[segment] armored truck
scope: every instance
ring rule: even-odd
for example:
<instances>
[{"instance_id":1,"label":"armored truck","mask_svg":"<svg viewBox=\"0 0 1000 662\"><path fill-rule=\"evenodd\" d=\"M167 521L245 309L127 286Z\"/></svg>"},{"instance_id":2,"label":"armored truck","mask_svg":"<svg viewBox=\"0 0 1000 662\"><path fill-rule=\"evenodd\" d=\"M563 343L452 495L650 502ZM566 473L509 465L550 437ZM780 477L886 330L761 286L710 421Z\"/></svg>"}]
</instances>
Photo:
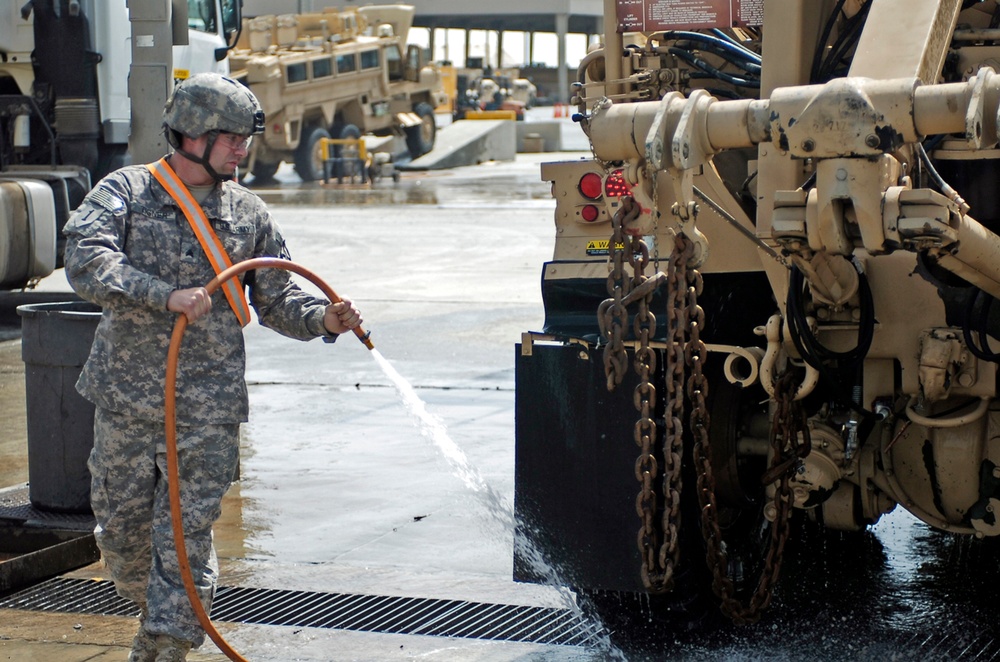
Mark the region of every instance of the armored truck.
<instances>
[{"instance_id":1,"label":"armored truck","mask_svg":"<svg viewBox=\"0 0 1000 662\"><path fill-rule=\"evenodd\" d=\"M434 109L445 98L438 72L431 66L424 66L422 49L406 43L415 8L405 5L382 5L299 14L259 16L246 20L240 42L230 55L232 75L245 83L260 100L268 120L264 134L253 143L246 167L257 181L271 178L282 162L290 162L304 182L323 178L325 156L347 156L357 143L324 144L324 139L356 139L365 134L403 137L410 157L416 158L433 148L436 132Z\"/></svg>"},{"instance_id":2,"label":"armored truck","mask_svg":"<svg viewBox=\"0 0 1000 662\"><path fill-rule=\"evenodd\" d=\"M736 623L753 624L770 602L792 526L797 523L844 535L863 531L897 506L935 530L985 543L1000 537L1000 320L993 305L1000 294L1000 132L1000 77L997 72L1000 9L996 1L917 0L721 2L725 11L694 12L685 2L607 0L604 43L581 61L571 103L592 147L593 159L543 164L542 179L552 182L555 201L554 257L542 267L543 332L525 332L517 351L515 509L520 522L514 550L539 549L566 571L564 581L592 601L616 632L694 628L709 599ZM516 551L516 578L538 581L529 558ZM867 615L847 610L843 622L858 623ZM797 553L822 553L821 544Z\"/></svg>"}]
</instances>

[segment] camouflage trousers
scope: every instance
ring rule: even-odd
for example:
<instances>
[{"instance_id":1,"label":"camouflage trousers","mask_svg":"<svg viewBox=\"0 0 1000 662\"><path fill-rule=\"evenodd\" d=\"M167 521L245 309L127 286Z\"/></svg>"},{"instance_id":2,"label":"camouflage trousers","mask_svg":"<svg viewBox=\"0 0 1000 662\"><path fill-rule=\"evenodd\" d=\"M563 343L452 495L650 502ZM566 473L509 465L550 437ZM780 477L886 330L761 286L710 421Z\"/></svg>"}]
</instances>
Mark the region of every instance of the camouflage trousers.
<instances>
[{"instance_id":1,"label":"camouflage trousers","mask_svg":"<svg viewBox=\"0 0 1000 662\"><path fill-rule=\"evenodd\" d=\"M95 537L119 595L148 607L145 629L152 634L166 634L200 646L205 636L187 596L180 571L174 542L168 490L164 424L98 408L95 413L94 446L88 464L92 476L91 503L97 522ZM210 611L218 575L218 564L213 543L212 526L221 514L221 501L234 477L239 453L239 424L177 427L178 462L185 543L194 582L206 611Z\"/></svg>"}]
</instances>

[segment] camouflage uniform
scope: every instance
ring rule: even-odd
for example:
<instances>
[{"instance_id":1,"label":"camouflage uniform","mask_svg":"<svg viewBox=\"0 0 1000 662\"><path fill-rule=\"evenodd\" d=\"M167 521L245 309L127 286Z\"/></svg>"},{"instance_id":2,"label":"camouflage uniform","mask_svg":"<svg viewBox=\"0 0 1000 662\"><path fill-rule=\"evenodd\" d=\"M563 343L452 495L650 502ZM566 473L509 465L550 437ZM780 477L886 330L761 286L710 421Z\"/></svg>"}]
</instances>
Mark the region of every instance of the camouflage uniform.
<instances>
[{"instance_id":1,"label":"camouflage uniform","mask_svg":"<svg viewBox=\"0 0 1000 662\"><path fill-rule=\"evenodd\" d=\"M144 166L128 166L109 175L99 182L67 222L66 273L74 289L84 298L104 307L91 352L76 387L96 407L95 444L90 460L97 539L121 596L148 604L147 631L201 643L205 637L190 608L178 569L172 536L167 495L163 412L166 356L176 315L165 308L172 291L203 286L216 276L202 248L174 201ZM221 290L214 292L211 313L188 325L180 355L176 390L179 460L186 539L192 569L206 606L210 604L217 572L210 528L219 515L221 499L233 478L238 457L239 423L247 420L248 400L244 377L245 351L241 325ZM253 257L288 257L280 232L262 200L238 184L222 181L201 205L234 264ZM326 301L299 290L285 270L266 269L245 275L251 302L261 324L297 340L329 335L323 324Z\"/></svg>"}]
</instances>

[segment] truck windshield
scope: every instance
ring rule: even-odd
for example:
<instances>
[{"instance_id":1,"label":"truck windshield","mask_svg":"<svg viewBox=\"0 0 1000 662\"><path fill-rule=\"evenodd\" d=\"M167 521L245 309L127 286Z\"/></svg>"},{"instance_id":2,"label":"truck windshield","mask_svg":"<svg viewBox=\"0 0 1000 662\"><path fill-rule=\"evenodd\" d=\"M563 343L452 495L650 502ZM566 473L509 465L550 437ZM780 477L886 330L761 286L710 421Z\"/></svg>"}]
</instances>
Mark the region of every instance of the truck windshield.
<instances>
[{"instance_id":1,"label":"truck windshield","mask_svg":"<svg viewBox=\"0 0 1000 662\"><path fill-rule=\"evenodd\" d=\"M209 33L218 34L218 24L217 20L215 0L187 0L188 10L188 24L189 28L200 31Z\"/></svg>"},{"instance_id":2,"label":"truck windshield","mask_svg":"<svg viewBox=\"0 0 1000 662\"><path fill-rule=\"evenodd\" d=\"M389 80L393 81L402 80L405 74L401 52L398 45L393 44L388 46L384 49L386 65L389 76Z\"/></svg>"},{"instance_id":3,"label":"truck windshield","mask_svg":"<svg viewBox=\"0 0 1000 662\"><path fill-rule=\"evenodd\" d=\"M228 40L229 36L238 32L240 28L241 14L238 10L240 0L216 0L187 0L188 10L188 25L190 29L222 36ZM221 12L222 32L219 31L219 17L220 3L221 5Z\"/></svg>"}]
</instances>

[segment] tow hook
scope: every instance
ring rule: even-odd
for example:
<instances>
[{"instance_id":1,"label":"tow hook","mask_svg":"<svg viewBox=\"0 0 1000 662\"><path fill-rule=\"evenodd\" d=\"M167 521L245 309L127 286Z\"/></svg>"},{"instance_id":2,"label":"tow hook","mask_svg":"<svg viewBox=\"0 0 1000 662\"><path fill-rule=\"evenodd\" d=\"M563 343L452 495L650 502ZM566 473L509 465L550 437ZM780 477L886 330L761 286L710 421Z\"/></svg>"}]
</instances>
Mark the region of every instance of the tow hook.
<instances>
[{"instance_id":1,"label":"tow hook","mask_svg":"<svg viewBox=\"0 0 1000 662\"><path fill-rule=\"evenodd\" d=\"M759 336L765 336L767 340L767 348L760 366L761 383L768 395L773 398L775 394L774 383L775 366L781 350L781 329L783 321L780 315L776 314L770 317L765 327L756 327L753 332ZM795 392L794 400L800 400L810 394L818 383L819 373L817 369L806 363L804 367L806 371L805 377Z\"/></svg>"}]
</instances>

